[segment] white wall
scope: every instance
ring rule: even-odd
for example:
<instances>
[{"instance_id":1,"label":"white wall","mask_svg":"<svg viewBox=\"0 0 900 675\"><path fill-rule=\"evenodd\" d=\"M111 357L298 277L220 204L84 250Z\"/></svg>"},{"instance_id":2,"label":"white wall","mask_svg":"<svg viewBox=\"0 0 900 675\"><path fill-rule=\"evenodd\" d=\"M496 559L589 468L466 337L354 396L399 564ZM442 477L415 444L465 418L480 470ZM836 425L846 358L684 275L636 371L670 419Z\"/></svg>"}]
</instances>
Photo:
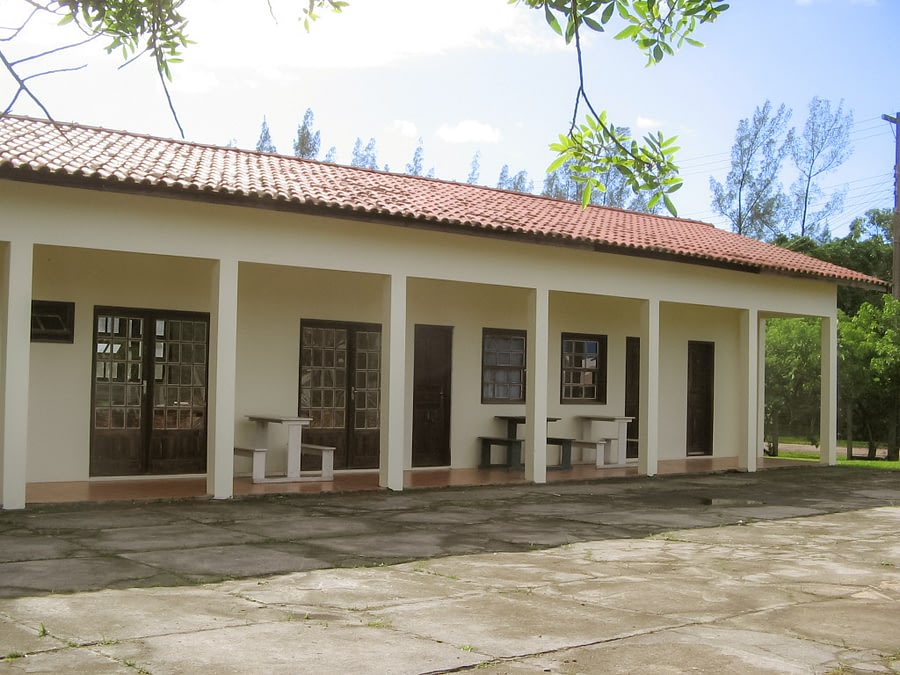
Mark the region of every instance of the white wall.
<instances>
[{"instance_id":1,"label":"white wall","mask_svg":"<svg viewBox=\"0 0 900 675\"><path fill-rule=\"evenodd\" d=\"M0 180L0 200L4 205L0 241L35 240L34 298L76 302L76 332L74 345L36 344L32 346L28 480L83 480L87 477L93 307L100 304L209 312L211 271L215 259L239 260L236 440L243 443L251 428L242 416L256 411L296 412L299 364L299 324L301 317L383 323L384 286L392 272L408 275L408 345L416 323L454 326L452 466L477 466L477 436L502 431L495 414L524 413L524 406L484 405L480 402L481 332L484 327L526 329L529 288L550 288L548 414L565 418L551 429L559 435L575 435L573 416L587 412L622 413L625 336L639 336L642 299L661 301L660 437L666 441L659 458L684 457L686 352L689 339L716 342L715 455L735 455L739 447L735 421L747 413L740 404L739 317L744 308L766 314L834 315L835 284L830 283L491 238L196 202L42 186ZM564 406L559 403L559 342L562 331L609 335L609 398L606 406ZM411 385L412 352L407 353L407 384ZM412 387L407 385L406 409L411 410Z\"/></svg>"},{"instance_id":2,"label":"white wall","mask_svg":"<svg viewBox=\"0 0 900 675\"><path fill-rule=\"evenodd\" d=\"M83 249L36 246L34 265L34 298L42 300L75 302L75 335L73 344L32 343L30 363L28 481L84 480L88 479L91 408L93 329L94 308L99 305L206 312L209 308L209 285L210 262L191 259L115 253Z\"/></svg>"}]
</instances>

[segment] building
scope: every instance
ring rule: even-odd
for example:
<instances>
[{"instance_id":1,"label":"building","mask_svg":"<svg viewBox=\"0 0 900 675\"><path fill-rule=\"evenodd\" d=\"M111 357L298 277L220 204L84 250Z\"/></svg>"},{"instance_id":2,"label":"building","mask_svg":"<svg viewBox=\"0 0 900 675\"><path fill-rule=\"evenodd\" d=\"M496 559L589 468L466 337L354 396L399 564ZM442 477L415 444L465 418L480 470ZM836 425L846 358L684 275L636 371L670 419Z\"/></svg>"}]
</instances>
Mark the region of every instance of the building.
<instances>
[{"instance_id":1,"label":"building","mask_svg":"<svg viewBox=\"0 0 900 675\"><path fill-rule=\"evenodd\" d=\"M755 471L762 446L764 324L767 317L803 315L822 320L822 461L835 463L836 288L840 284L884 285L871 277L693 221L576 204L481 187L13 116L0 117L0 231L2 382L1 501L5 509L24 507L26 483L128 476L204 474L210 496L231 498L235 475L248 473L250 459L234 456L233 447L254 443L253 414L298 415L314 419L306 440L335 447L336 470L378 469L380 486L400 491L407 468L430 466L470 468L481 465L481 437L502 437L506 426L498 415L521 415L525 477L541 483L562 453L548 438L544 420L552 417L551 436L580 439L584 416L630 416L628 456L644 474L655 475L661 462L695 456L729 459L736 468ZM270 471L285 466L286 429L271 431ZM575 448L575 460L593 461L588 450ZM508 447L491 451L500 462Z\"/></svg>"}]
</instances>

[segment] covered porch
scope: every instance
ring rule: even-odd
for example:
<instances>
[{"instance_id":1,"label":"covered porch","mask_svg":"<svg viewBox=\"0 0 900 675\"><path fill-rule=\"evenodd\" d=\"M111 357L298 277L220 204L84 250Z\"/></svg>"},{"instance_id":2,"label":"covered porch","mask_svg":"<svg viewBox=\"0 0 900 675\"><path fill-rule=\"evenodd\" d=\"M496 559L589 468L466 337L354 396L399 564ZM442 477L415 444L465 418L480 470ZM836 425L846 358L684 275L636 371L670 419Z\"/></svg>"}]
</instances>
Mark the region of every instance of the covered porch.
<instances>
[{"instance_id":1,"label":"covered porch","mask_svg":"<svg viewBox=\"0 0 900 675\"><path fill-rule=\"evenodd\" d=\"M27 483L26 498L28 504L107 502L134 502L208 498L205 476L142 479L44 482ZM235 477L233 487L234 498L274 495L344 493L385 490L379 484L377 471L338 472L333 481L292 483L254 484L248 476ZM437 468L404 471L404 489L453 488L492 485L511 485L528 483L523 473L503 470L459 469ZM681 460L665 460L660 462L658 475L706 474L740 470L734 458L688 458ZM548 483L580 482L640 476L637 466L596 468L581 464L569 470L548 472ZM757 470L810 466L806 461L773 457L762 457Z\"/></svg>"}]
</instances>

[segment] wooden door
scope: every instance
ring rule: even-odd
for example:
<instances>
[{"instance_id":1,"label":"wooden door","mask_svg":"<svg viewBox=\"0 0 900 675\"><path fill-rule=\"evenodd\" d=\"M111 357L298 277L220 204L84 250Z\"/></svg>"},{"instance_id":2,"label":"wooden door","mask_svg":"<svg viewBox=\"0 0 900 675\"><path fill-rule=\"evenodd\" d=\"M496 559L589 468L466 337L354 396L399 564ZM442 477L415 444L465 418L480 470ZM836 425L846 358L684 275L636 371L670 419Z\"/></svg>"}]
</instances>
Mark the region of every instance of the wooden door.
<instances>
[{"instance_id":1,"label":"wooden door","mask_svg":"<svg viewBox=\"0 0 900 675\"><path fill-rule=\"evenodd\" d=\"M428 466L450 466L450 401L452 365L452 327L424 325L415 325L412 445L412 465L417 467Z\"/></svg>"},{"instance_id":2,"label":"wooden door","mask_svg":"<svg viewBox=\"0 0 900 675\"><path fill-rule=\"evenodd\" d=\"M698 342L690 341L688 346L687 413L687 437L686 441L687 455L713 455L714 384L715 344L710 342Z\"/></svg>"},{"instance_id":3,"label":"wooden door","mask_svg":"<svg viewBox=\"0 0 900 675\"><path fill-rule=\"evenodd\" d=\"M634 417L633 421L628 423L627 436L627 447L626 454L628 458L638 458L640 401L640 337L626 337L625 388L624 415L628 417Z\"/></svg>"},{"instance_id":4,"label":"wooden door","mask_svg":"<svg viewBox=\"0 0 900 675\"><path fill-rule=\"evenodd\" d=\"M301 325L301 341L299 415L313 418L310 427L302 434L310 443L335 446L334 466L339 469L378 468L380 452L381 340L380 325L302 320Z\"/></svg>"},{"instance_id":5,"label":"wooden door","mask_svg":"<svg viewBox=\"0 0 900 675\"><path fill-rule=\"evenodd\" d=\"M90 476L163 475L206 472L208 315L202 314L135 309L97 308L95 312L92 388L92 425L90 467Z\"/></svg>"}]
</instances>

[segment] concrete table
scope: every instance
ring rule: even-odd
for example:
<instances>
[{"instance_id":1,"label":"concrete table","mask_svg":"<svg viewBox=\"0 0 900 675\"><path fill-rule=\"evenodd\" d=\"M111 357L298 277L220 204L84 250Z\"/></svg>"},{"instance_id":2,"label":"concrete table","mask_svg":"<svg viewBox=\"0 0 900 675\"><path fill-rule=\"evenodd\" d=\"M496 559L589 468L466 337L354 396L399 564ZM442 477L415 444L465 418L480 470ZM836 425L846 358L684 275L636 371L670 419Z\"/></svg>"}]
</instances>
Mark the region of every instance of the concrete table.
<instances>
[{"instance_id":1,"label":"concrete table","mask_svg":"<svg viewBox=\"0 0 900 675\"><path fill-rule=\"evenodd\" d=\"M596 438L593 434L592 430L594 422L613 422L617 424L616 448L617 464L622 465L626 464L627 458L627 426L635 417L623 416L593 415L580 415L576 417L581 420L581 439L587 441L593 440Z\"/></svg>"},{"instance_id":2,"label":"concrete table","mask_svg":"<svg viewBox=\"0 0 900 675\"><path fill-rule=\"evenodd\" d=\"M302 427L310 425L311 418L293 416L271 415L247 415L247 418L256 423L257 447L269 448L268 431L269 424L281 424L287 427L288 435L287 467L286 480L300 480L300 474L302 443Z\"/></svg>"}]
</instances>

